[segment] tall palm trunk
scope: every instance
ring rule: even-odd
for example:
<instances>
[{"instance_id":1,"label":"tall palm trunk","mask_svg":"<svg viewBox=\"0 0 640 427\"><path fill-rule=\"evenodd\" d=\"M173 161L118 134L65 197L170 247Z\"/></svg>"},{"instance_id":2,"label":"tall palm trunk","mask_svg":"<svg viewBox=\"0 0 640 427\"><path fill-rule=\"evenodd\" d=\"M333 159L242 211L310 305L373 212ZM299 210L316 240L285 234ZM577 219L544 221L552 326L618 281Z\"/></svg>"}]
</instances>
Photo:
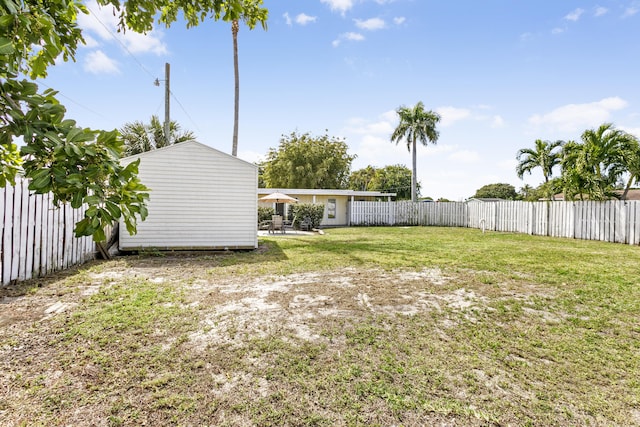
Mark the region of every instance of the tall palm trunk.
<instances>
[{"instance_id":1,"label":"tall palm trunk","mask_svg":"<svg viewBox=\"0 0 640 427\"><path fill-rule=\"evenodd\" d=\"M239 106L239 76L238 53L238 48L237 37L239 29L239 23L237 19L232 22L233 49L234 59L234 77L235 81L234 104L234 125L233 132L232 155L237 157L238 141Z\"/></svg>"},{"instance_id":2,"label":"tall palm trunk","mask_svg":"<svg viewBox=\"0 0 640 427\"><path fill-rule=\"evenodd\" d=\"M416 146L416 142L415 137L412 142L412 173L411 194L411 198L412 202L417 202L417 161Z\"/></svg>"}]
</instances>

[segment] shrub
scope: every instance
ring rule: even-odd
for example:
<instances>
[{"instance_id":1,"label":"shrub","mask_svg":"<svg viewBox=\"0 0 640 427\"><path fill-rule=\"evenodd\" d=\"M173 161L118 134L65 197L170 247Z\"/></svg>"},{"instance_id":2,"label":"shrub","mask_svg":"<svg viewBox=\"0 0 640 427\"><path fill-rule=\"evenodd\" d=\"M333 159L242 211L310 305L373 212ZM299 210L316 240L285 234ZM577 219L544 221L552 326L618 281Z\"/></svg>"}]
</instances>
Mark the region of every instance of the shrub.
<instances>
[{"instance_id":1,"label":"shrub","mask_svg":"<svg viewBox=\"0 0 640 427\"><path fill-rule=\"evenodd\" d=\"M297 225L306 218L310 219L313 228L319 227L322 221L324 215L324 211L325 207L324 204L299 204L301 203L293 205L291 210L293 214L297 219Z\"/></svg>"},{"instance_id":2,"label":"shrub","mask_svg":"<svg viewBox=\"0 0 640 427\"><path fill-rule=\"evenodd\" d=\"M258 207L258 221L259 223L263 221L270 220L272 219L272 215L274 215L275 211L273 207Z\"/></svg>"}]
</instances>

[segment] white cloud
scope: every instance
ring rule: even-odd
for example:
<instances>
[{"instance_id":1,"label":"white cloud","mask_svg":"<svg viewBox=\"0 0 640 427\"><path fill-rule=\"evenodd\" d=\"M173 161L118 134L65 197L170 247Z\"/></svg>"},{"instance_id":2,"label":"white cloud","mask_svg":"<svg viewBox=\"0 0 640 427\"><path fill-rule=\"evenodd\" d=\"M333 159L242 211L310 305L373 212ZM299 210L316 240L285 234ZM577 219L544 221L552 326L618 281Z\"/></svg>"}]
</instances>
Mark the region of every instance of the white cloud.
<instances>
[{"instance_id":1,"label":"white cloud","mask_svg":"<svg viewBox=\"0 0 640 427\"><path fill-rule=\"evenodd\" d=\"M560 34L565 32L567 30L564 28L558 27L551 29L551 33L555 35L556 34Z\"/></svg>"},{"instance_id":2,"label":"white cloud","mask_svg":"<svg viewBox=\"0 0 640 427\"><path fill-rule=\"evenodd\" d=\"M613 111L624 109L629 104L620 97L609 97L595 102L580 104L570 104L559 107L547 113L534 115L529 118L529 123L535 126L541 126L550 128L556 130L571 132L584 130L586 128L598 126L603 123L609 120Z\"/></svg>"},{"instance_id":3,"label":"white cloud","mask_svg":"<svg viewBox=\"0 0 640 427\"><path fill-rule=\"evenodd\" d=\"M604 15L608 13L608 8L597 6L594 12L594 16L597 17L603 16Z\"/></svg>"},{"instance_id":4,"label":"white cloud","mask_svg":"<svg viewBox=\"0 0 640 427\"><path fill-rule=\"evenodd\" d=\"M92 48L97 47L100 45L99 42L92 37L88 35L83 35L85 42L84 46L88 48Z\"/></svg>"},{"instance_id":5,"label":"white cloud","mask_svg":"<svg viewBox=\"0 0 640 427\"><path fill-rule=\"evenodd\" d=\"M87 71L94 74L119 74L120 72L118 67L118 63L110 58L100 50L89 53L85 59L83 68Z\"/></svg>"},{"instance_id":6,"label":"white cloud","mask_svg":"<svg viewBox=\"0 0 640 427\"><path fill-rule=\"evenodd\" d=\"M639 7L634 4L635 5L629 6L631 7L626 8L622 16L623 18L627 18L635 15L640 11L640 7Z\"/></svg>"},{"instance_id":7,"label":"white cloud","mask_svg":"<svg viewBox=\"0 0 640 427\"><path fill-rule=\"evenodd\" d=\"M450 106L436 108L436 111L440 114L441 118L440 125L443 127L451 126L456 122L470 117L471 113L470 109L462 108L458 108Z\"/></svg>"},{"instance_id":8,"label":"white cloud","mask_svg":"<svg viewBox=\"0 0 640 427\"><path fill-rule=\"evenodd\" d=\"M393 21L396 25L400 25L404 23L406 20L406 18L404 17L395 17L394 16Z\"/></svg>"},{"instance_id":9,"label":"white cloud","mask_svg":"<svg viewBox=\"0 0 640 427\"><path fill-rule=\"evenodd\" d=\"M130 53L142 53L151 52L157 55L162 55L167 53L166 45L160 40L161 34L156 32L152 37L149 33L146 35L129 31L124 35L125 43Z\"/></svg>"},{"instance_id":10,"label":"white cloud","mask_svg":"<svg viewBox=\"0 0 640 427\"><path fill-rule=\"evenodd\" d=\"M499 115L495 115L494 117L493 115L491 126L493 128L501 128L505 126L505 122L503 118Z\"/></svg>"},{"instance_id":11,"label":"white cloud","mask_svg":"<svg viewBox=\"0 0 640 427\"><path fill-rule=\"evenodd\" d=\"M479 162L481 158L478 152L470 150L460 150L454 152L448 156L449 159L459 163L463 163L467 164Z\"/></svg>"},{"instance_id":12,"label":"white cloud","mask_svg":"<svg viewBox=\"0 0 640 427\"><path fill-rule=\"evenodd\" d=\"M626 132L639 138L640 138L640 127L629 127L621 126L618 128Z\"/></svg>"},{"instance_id":13,"label":"white cloud","mask_svg":"<svg viewBox=\"0 0 640 427\"><path fill-rule=\"evenodd\" d=\"M385 21L379 18L373 18L365 20L354 19L355 23L358 28L371 31L382 29L386 27Z\"/></svg>"},{"instance_id":14,"label":"white cloud","mask_svg":"<svg viewBox=\"0 0 640 427\"><path fill-rule=\"evenodd\" d=\"M509 159L503 160L497 163L497 165L500 169L511 172L515 170L518 163L517 159L513 158Z\"/></svg>"},{"instance_id":15,"label":"white cloud","mask_svg":"<svg viewBox=\"0 0 640 427\"><path fill-rule=\"evenodd\" d=\"M568 14L563 18L566 20L573 21L575 22L579 20L581 16L585 11L581 8L578 8Z\"/></svg>"},{"instance_id":16,"label":"white cloud","mask_svg":"<svg viewBox=\"0 0 640 427\"><path fill-rule=\"evenodd\" d=\"M296 16L295 21L298 24L303 26L309 24L307 23L311 23L316 22L317 18L318 17L312 16L310 16L303 13L301 13Z\"/></svg>"},{"instance_id":17,"label":"white cloud","mask_svg":"<svg viewBox=\"0 0 640 427\"><path fill-rule=\"evenodd\" d=\"M285 12L283 15L283 16L285 20L286 25L291 26L292 26L292 20L288 12Z\"/></svg>"},{"instance_id":18,"label":"white cloud","mask_svg":"<svg viewBox=\"0 0 640 427\"><path fill-rule=\"evenodd\" d=\"M519 37L520 41L525 42L532 40L534 37L533 33L527 32L522 34Z\"/></svg>"},{"instance_id":19,"label":"white cloud","mask_svg":"<svg viewBox=\"0 0 640 427\"><path fill-rule=\"evenodd\" d=\"M155 30L150 32L145 35L131 31L124 33L117 33L118 13L114 13L114 8L109 6L102 7L97 4L95 0L92 0L85 3L90 12L90 15L78 14L78 24L84 30L86 39L88 33L95 36L105 42L114 42L119 41L123 45L132 53L140 53L151 52L159 55L167 53L166 45L161 40L162 34Z\"/></svg>"},{"instance_id":20,"label":"white cloud","mask_svg":"<svg viewBox=\"0 0 640 427\"><path fill-rule=\"evenodd\" d=\"M339 47L343 40L358 42L364 41L365 37L362 34L358 33L350 32L348 33L343 33L338 36L339 37L330 43L334 46L332 47Z\"/></svg>"},{"instance_id":21,"label":"white cloud","mask_svg":"<svg viewBox=\"0 0 640 427\"><path fill-rule=\"evenodd\" d=\"M353 32L349 32L344 34L343 33L344 38L351 41L361 41L365 40L365 38L362 34Z\"/></svg>"},{"instance_id":22,"label":"white cloud","mask_svg":"<svg viewBox=\"0 0 640 427\"><path fill-rule=\"evenodd\" d=\"M344 13L352 8L354 4L354 0L321 0L321 3L328 4L332 11L337 11L344 15Z\"/></svg>"},{"instance_id":23,"label":"white cloud","mask_svg":"<svg viewBox=\"0 0 640 427\"><path fill-rule=\"evenodd\" d=\"M335 48L341 44L342 40L353 41L363 41L366 39L365 38L362 34L354 32L348 32L340 35L337 39L332 42L332 44Z\"/></svg>"}]
</instances>

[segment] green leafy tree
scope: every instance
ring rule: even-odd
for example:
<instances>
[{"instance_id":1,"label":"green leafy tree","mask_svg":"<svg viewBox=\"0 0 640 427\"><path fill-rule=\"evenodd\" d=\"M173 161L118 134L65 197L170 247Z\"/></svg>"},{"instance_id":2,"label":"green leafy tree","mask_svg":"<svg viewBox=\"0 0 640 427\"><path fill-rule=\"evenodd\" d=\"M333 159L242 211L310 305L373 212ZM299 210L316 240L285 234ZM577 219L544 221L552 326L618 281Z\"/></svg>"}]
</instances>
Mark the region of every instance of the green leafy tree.
<instances>
[{"instance_id":1,"label":"green leafy tree","mask_svg":"<svg viewBox=\"0 0 640 427\"><path fill-rule=\"evenodd\" d=\"M71 203L71 207L88 206L84 218L76 224L75 232L77 236L90 235L97 241L105 240L104 227L122 216L129 231L135 233L137 220L146 218L147 189L137 178L138 161L125 167L120 165L119 159L124 149L123 141L117 131L97 131L77 126L75 121L65 118L66 110L56 97L57 91L50 89L41 92L33 80L47 76L47 68L60 59L66 61L74 58L79 43L83 42L82 33L77 23L78 13L88 13L84 5L77 0L44 2L33 0L5 0L0 6L0 185L13 184L20 170L30 181L29 188L38 193L52 192L56 203ZM119 29L146 32L151 31L156 20L168 26L181 14L190 28L208 18L232 21L242 18L251 29L259 22L266 22L267 10L254 3L257 7L246 10L244 0L130 0L122 2L118 0L97 0L100 5L112 5L119 18ZM15 141L21 138L25 145L19 150Z\"/></svg>"},{"instance_id":2,"label":"green leafy tree","mask_svg":"<svg viewBox=\"0 0 640 427\"><path fill-rule=\"evenodd\" d=\"M515 189L514 185L503 183L495 183L486 185L478 189L473 197L476 198L496 198L508 200L515 200L518 198L518 194Z\"/></svg>"},{"instance_id":3,"label":"green leafy tree","mask_svg":"<svg viewBox=\"0 0 640 427\"><path fill-rule=\"evenodd\" d=\"M406 141L408 150L412 153L412 174L411 197L411 201L417 201L417 155L416 150L418 141L427 146L429 142L436 144L440 133L436 129L436 125L440 121L440 117L436 112L424 110L424 104L420 101L413 107L399 107L396 111L399 117L399 124L395 129L391 136L391 141L397 144L402 140Z\"/></svg>"},{"instance_id":4,"label":"green leafy tree","mask_svg":"<svg viewBox=\"0 0 640 427\"><path fill-rule=\"evenodd\" d=\"M315 137L308 133L302 134L293 131L290 135L281 137L278 149L271 148L264 163L263 178L266 188L279 188L342 189L347 188L351 163L356 156L348 154L348 147L344 140L326 135Z\"/></svg>"},{"instance_id":5,"label":"green leafy tree","mask_svg":"<svg viewBox=\"0 0 640 427\"><path fill-rule=\"evenodd\" d=\"M368 189L372 191L391 192L396 193L397 200L406 200L411 198L412 180L412 171L403 165L390 165L376 170L376 173L370 183ZM420 193L420 187L419 184L416 190L418 197Z\"/></svg>"},{"instance_id":6,"label":"green leafy tree","mask_svg":"<svg viewBox=\"0 0 640 427\"><path fill-rule=\"evenodd\" d=\"M562 182L566 200L582 199L599 200L606 200L617 196L614 190L619 179L627 170L627 165L625 161L625 148L633 144L634 137L626 132L614 128L611 123L606 123L595 129L585 130L581 136L581 142L571 141L564 145L562 163Z\"/></svg>"},{"instance_id":7,"label":"green leafy tree","mask_svg":"<svg viewBox=\"0 0 640 427\"><path fill-rule=\"evenodd\" d=\"M349 189L359 191L368 191L371 182L375 176L377 171L376 167L370 165L366 167L352 172L349 176Z\"/></svg>"},{"instance_id":8,"label":"green leafy tree","mask_svg":"<svg viewBox=\"0 0 640 427\"><path fill-rule=\"evenodd\" d=\"M120 131L125 144L124 156L129 156L167 146L167 139L165 136L165 129L158 116L152 115L149 125L139 121L124 124ZM169 126L169 145L196 140L195 134L190 131L183 131L178 123L174 121L170 121Z\"/></svg>"},{"instance_id":9,"label":"green leafy tree","mask_svg":"<svg viewBox=\"0 0 640 427\"><path fill-rule=\"evenodd\" d=\"M234 121L232 147L232 155L237 157L238 141L239 115L239 72L238 49L238 43L239 21L241 20L245 21L253 19L253 17L260 14L260 8L264 0L244 0L243 5L244 10L238 19L233 19L231 25L233 45L234 75ZM264 29L267 29L266 19L259 21Z\"/></svg>"}]
</instances>

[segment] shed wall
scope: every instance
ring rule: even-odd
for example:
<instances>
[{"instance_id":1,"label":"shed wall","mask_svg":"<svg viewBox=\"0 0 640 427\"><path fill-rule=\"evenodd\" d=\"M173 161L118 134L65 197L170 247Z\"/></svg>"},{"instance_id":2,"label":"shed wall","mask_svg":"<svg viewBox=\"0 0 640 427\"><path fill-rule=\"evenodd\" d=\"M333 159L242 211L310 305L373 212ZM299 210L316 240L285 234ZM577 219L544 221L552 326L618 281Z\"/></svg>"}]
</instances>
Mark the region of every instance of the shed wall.
<instances>
[{"instance_id":1,"label":"shed wall","mask_svg":"<svg viewBox=\"0 0 640 427\"><path fill-rule=\"evenodd\" d=\"M257 168L251 164L198 143L183 143L170 147L123 159L123 163L130 163L140 157L139 178L151 190L148 204L149 214L146 220L138 223L137 235L130 235L121 221L120 228L120 250L131 250L147 248L166 249L248 249L257 247L257 201L256 197L257 179Z\"/></svg>"}]
</instances>

